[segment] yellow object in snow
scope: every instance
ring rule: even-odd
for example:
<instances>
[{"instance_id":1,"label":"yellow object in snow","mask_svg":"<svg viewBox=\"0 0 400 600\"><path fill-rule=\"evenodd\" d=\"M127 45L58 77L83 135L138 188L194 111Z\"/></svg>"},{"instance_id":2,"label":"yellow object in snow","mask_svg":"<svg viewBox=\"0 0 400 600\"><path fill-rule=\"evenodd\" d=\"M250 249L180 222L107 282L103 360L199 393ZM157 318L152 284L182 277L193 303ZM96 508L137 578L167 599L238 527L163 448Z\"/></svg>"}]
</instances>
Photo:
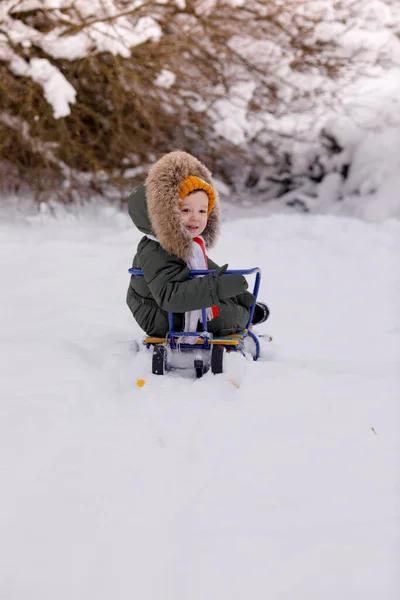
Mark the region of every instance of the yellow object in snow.
<instances>
[{"instance_id":1,"label":"yellow object in snow","mask_svg":"<svg viewBox=\"0 0 400 600\"><path fill-rule=\"evenodd\" d=\"M145 385L145 380L143 379L138 379L136 383L137 386L141 388L142 387Z\"/></svg>"}]
</instances>

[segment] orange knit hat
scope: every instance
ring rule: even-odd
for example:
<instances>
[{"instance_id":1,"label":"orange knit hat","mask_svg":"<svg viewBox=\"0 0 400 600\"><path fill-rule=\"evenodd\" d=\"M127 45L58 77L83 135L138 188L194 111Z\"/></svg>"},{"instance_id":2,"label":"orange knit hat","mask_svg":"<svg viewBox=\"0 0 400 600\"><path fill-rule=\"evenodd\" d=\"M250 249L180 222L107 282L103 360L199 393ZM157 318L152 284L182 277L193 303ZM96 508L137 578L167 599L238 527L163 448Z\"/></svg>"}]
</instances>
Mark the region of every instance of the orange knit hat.
<instances>
[{"instance_id":1,"label":"orange knit hat","mask_svg":"<svg viewBox=\"0 0 400 600\"><path fill-rule=\"evenodd\" d=\"M179 196L182 200L184 198L193 191L202 190L206 192L208 196L208 210L207 215L209 216L213 209L216 201L216 194L212 186L208 183L199 177L195 176L187 176L181 183L179 189Z\"/></svg>"}]
</instances>

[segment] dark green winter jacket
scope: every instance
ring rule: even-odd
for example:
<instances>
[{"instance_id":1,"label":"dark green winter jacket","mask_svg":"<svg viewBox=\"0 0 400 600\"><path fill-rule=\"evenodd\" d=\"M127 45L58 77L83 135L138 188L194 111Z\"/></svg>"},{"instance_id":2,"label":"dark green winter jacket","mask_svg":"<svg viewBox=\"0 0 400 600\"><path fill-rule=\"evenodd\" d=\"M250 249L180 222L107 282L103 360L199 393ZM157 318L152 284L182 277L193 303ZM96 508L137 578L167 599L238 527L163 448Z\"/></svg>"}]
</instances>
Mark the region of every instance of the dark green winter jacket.
<instances>
[{"instance_id":1,"label":"dark green winter jacket","mask_svg":"<svg viewBox=\"0 0 400 600\"><path fill-rule=\"evenodd\" d=\"M129 214L137 228L145 234L139 243L132 267L143 270L144 276L132 275L127 295L127 303L140 327L149 335L164 337L169 329L168 312L174 312L174 329L183 332L184 312L218 305L219 315L209 322L208 328L213 334L224 335L241 330L246 326L249 315L249 308L254 301L254 296L247 291L247 282L242 275L227 275L208 257L208 269L219 269L216 274L190 279L187 263L192 247L192 238L181 223L178 193L180 182L189 175L197 175L212 185L211 175L206 167L194 157L184 152L176 151L166 155L153 166L145 183L134 190L128 199ZM202 235L207 248L215 243L219 230L219 206L217 202L207 221L207 225ZM158 241L150 239L146 235L154 236Z\"/></svg>"}]
</instances>

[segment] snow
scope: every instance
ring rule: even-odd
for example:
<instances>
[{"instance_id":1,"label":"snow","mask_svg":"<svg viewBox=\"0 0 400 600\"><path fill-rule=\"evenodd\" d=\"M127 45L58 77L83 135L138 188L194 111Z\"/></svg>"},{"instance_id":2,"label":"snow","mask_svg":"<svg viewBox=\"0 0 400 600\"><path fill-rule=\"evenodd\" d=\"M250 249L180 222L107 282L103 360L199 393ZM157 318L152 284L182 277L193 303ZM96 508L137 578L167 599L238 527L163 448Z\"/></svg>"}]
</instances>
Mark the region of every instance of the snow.
<instances>
[{"instance_id":1,"label":"snow","mask_svg":"<svg viewBox=\"0 0 400 600\"><path fill-rule=\"evenodd\" d=\"M31 77L33 81L39 83L43 88L45 97L53 109L54 118L58 119L66 116L70 114L70 105L76 102L76 91L60 71L46 59L33 58L28 62L16 55L11 57L10 66L13 71L16 75Z\"/></svg>"},{"instance_id":2,"label":"snow","mask_svg":"<svg viewBox=\"0 0 400 600\"><path fill-rule=\"evenodd\" d=\"M236 268L260 265L263 274L261 296L271 308L271 319L258 330L274 334L274 343L264 348L264 360L256 362L231 354L226 373L197 380L173 372L162 378L150 374L150 355L146 350L134 351L142 336L125 305L128 271L139 236L125 214L96 203L85 208L27 213L3 204L0 215L2 289L0 319L0 474L0 596L15 600L56 598L60 600L96 598L186 600L264 598L326 600L396 600L400 593L400 453L398 392L400 381L400 222L393 219L370 223L344 217L279 215L225 221L221 241L211 256ZM142 389L135 384L138 378L146 380Z\"/></svg>"},{"instance_id":3,"label":"snow","mask_svg":"<svg viewBox=\"0 0 400 600\"><path fill-rule=\"evenodd\" d=\"M62 1L45 0L44 4L36 1L30 4L18 6L19 11L28 11L36 8L55 10L55 16L60 17L65 26L55 28L44 34L32 27L25 25L22 21L12 18L12 12L15 8L15 2L9 2L4 6L0 15L3 22L7 29L10 39L16 44L28 41L37 45L45 50L53 58L63 58L71 60L84 57L92 50L99 52L109 52L115 55L130 56L130 48L143 43L148 40L158 40L161 36L161 28L153 18L146 16L140 18L135 22L130 21L123 10L117 7L114 0L93 0L89 3L84 0L77 0L73 3L69 0ZM92 17L78 34L69 31L82 26L82 19L88 19ZM132 11L143 4L142 0L130 4L129 10Z\"/></svg>"},{"instance_id":4,"label":"snow","mask_svg":"<svg viewBox=\"0 0 400 600\"><path fill-rule=\"evenodd\" d=\"M176 80L176 75L172 72L166 69L162 69L159 74L155 81L155 84L161 87L169 89L175 82Z\"/></svg>"},{"instance_id":5,"label":"snow","mask_svg":"<svg viewBox=\"0 0 400 600\"><path fill-rule=\"evenodd\" d=\"M75 599L208 600L212 598L294 600L397 600L400 596L400 441L399 437L400 341L400 242L399 159L400 45L394 31L399 6L372 0L363 3L365 13L344 29L331 3L317 4L333 22L316 28L315 36L326 40L341 35L344 54L363 48L366 75L353 80L351 72L339 82L338 104L314 106L307 115L290 114L278 120L266 114L249 119L247 108L255 89L253 82L235 87L232 97L214 107L220 135L240 145L264 128L291 132L301 125L312 133L325 125L343 146L343 152L326 159L327 175L316 188L301 191L314 215L293 215L280 199L248 208L232 203L224 205L223 237L211 257L234 268L260 265L263 275L260 297L271 307L271 318L258 332L274 334L274 344L263 344L263 358L256 363L234 354L227 356L225 374L195 380L190 372L170 372L165 378L151 375L151 354L140 346L142 335L125 304L128 272L139 236L126 215L100 201L64 209L49 202L36 213L19 200L10 204L3 197L0 209L0 268L2 275L0 322L0 597L14 600ZM97 22L76 34L60 36L60 29L43 34L10 17L15 1L1 3L0 16L13 44L38 45L52 58L79 59L91 50L129 56L130 47L162 35L158 25L151 17L134 23L122 15L107 24ZM57 119L68 115L75 98L75 90L48 59L22 60L0 36L0 55L15 71L40 83ZM81 15L116 16L114 1L76 2ZM46 0L46 7L63 11L64 19L76 26L66 0ZM175 74L163 68L156 83L163 88L174 84ZM322 77L298 75L296 85L312 89ZM277 49L257 43L258 61L269 60ZM308 158L299 151L294 166L300 174ZM43 5L36 0L24 0L17 9L26 10ZM352 165L346 182L339 175L344 163ZM221 195L230 195L224 183L217 182ZM212 2L204 2L198 10L212 10ZM177 7L185 8L185 0L174 0ZM279 74L288 77L284 63Z\"/></svg>"},{"instance_id":6,"label":"snow","mask_svg":"<svg viewBox=\"0 0 400 600\"><path fill-rule=\"evenodd\" d=\"M215 119L215 130L220 136L225 138L238 145L245 143L246 139L254 128L247 120L248 103L252 96L255 86L253 82L237 84L232 90L230 99L218 100L211 111Z\"/></svg>"},{"instance_id":7,"label":"snow","mask_svg":"<svg viewBox=\"0 0 400 600\"><path fill-rule=\"evenodd\" d=\"M59 70L46 59L32 58L30 61L30 68L28 72L32 79L42 85L46 99L53 108L54 118L58 119L66 116L70 114L70 104L75 103L76 99L76 91Z\"/></svg>"}]
</instances>

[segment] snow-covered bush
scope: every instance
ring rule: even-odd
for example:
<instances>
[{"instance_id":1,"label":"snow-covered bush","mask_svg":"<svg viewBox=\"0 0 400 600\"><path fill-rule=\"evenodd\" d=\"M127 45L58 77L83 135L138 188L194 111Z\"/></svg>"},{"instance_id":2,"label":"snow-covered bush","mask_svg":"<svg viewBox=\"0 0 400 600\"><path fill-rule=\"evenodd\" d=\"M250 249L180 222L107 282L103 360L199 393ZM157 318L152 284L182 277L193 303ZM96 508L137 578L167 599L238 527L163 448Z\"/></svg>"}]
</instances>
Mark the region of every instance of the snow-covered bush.
<instances>
[{"instance_id":1,"label":"snow-covered bush","mask_svg":"<svg viewBox=\"0 0 400 600\"><path fill-rule=\"evenodd\" d=\"M240 164L257 162L259 158L248 144L248 136L232 136L226 120L243 129L246 125L236 118L245 93L246 122L250 115L277 114L290 109L292 96L299 98L310 94L297 84L294 74L315 71L331 75L342 65L332 40L320 41L315 47L310 43L313 29L323 18L321 10L313 11L305 0L245 0L50 0L4 0L0 6L0 130L2 142L0 154L4 182L9 185L30 184L42 197L56 189L62 198L74 198L74 189L104 192L132 186L156 155L176 147L187 149L207 161L227 183L236 184L233 174Z\"/></svg>"},{"instance_id":2,"label":"snow-covered bush","mask_svg":"<svg viewBox=\"0 0 400 600\"><path fill-rule=\"evenodd\" d=\"M400 200L395 192L399 172L400 138L400 35L400 4L392 1L332 2L330 16L319 23L314 32L314 43L321 37L326 41L336 36L337 44L334 49L345 61L335 81L321 78L319 85L320 97L315 92L308 106L303 105L307 97L292 93L289 110L285 112L285 103L280 103L280 113L242 114L242 135L258 159L246 167L245 174L237 183L236 199L247 201L250 196L253 203L269 202L275 206L277 197L282 205L306 212L345 212L367 217L400 215ZM313 75L309 72L304 76L296 74L298 81L314 86Z\"/></svg>"},{"instance_id":3,"label":"snow-covered bush","mask_svg":"<svg viewBox=\"0 0 400 600\"><path fill-rule=\"evenodd\" d=\"M162 153L178 147L190 151L206 162L236 197L257 193L262 200L282 195L303 183L298 167L297 142L318 145L318 133L327 117L345 110L342 91L356 85L362 72L379 77L392 63L400 10L395 0L88 0L4 0L0 5L0 165L3 187L31 186L42 199L56 191L60 198L73 200L86 192L121 196L144 177L149 164ZM309 159L312 176L307 178L315 183L324 150ZM338 173L322 184L332 192ZM331 169L332 159L328 159L320 184ZM301 199L293 204L302 207Z\"/></svg>"}]
</instances>

